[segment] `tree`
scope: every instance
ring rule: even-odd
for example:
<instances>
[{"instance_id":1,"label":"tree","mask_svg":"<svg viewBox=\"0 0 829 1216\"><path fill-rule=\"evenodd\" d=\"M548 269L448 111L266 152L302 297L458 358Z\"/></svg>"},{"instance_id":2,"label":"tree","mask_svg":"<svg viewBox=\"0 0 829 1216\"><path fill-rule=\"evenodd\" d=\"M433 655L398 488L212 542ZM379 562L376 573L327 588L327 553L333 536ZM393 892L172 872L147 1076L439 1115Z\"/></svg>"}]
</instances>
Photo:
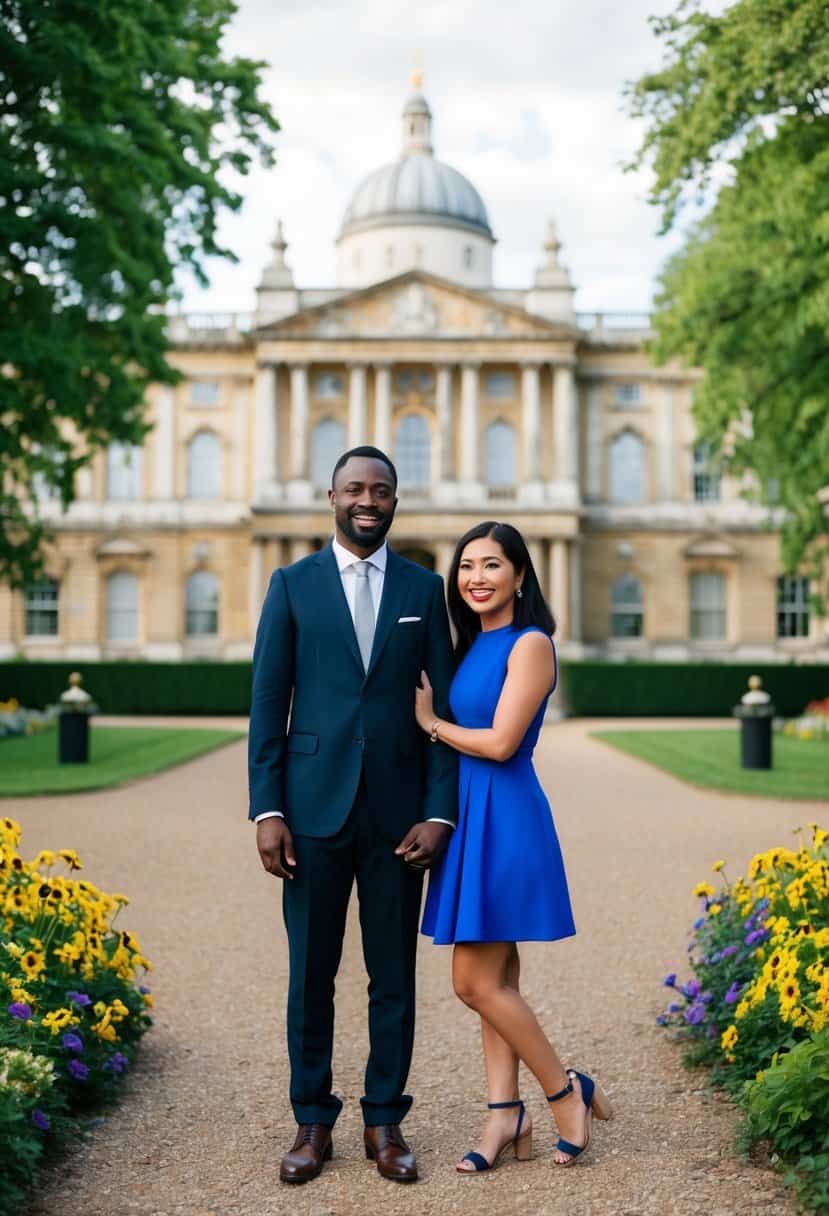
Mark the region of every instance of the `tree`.
<instances>
[{"instance_id":1,"label":"tree","mask_svg":"<svg viewBox=\"0 0 829 1216\"><path fill-rule=\"evenodd\" d=\"M816 494L829 480L829 25L825 0L738 0L716 17L685 0L673 16L651 22L666 47L664 67L629 87L630 112L645 120L645 135L632 167L653 166L650 201L662 209L663 232L677 225L694 202L704 213L689 222L683 248L668 260L660 278L656 300L654 354L661 362L675 355L707 373L695 396L694 413L700 437L709 442L732 474L750 473L758 500L782 509L783 562L791 572L807 559L819 571L826 553L826 526Z\"/></svg>"},{"instance_id":2,"label":"tree","mask_svg":"<svg viewBox=\"0 0 829 1216\"><path fill-rule=\"evenodd\" d=\"M147 432L143 403L147 385L178 378L166 358L165 307L173 295L176 269L188 266L204 284L206 256L234 257L218 243L217 224L224 209L237 210L243 201L227 179L248 174L255 157L271 163L270 136L279 126L260 93L262 62L223 56L221 42L236 8L234 0L0 0L0 557L0 578L22 587L40 572L46 531L30 503L34 483L51 487L68 507L77 470L108 442L139 443Z\"/></svg>"}]
</instances>

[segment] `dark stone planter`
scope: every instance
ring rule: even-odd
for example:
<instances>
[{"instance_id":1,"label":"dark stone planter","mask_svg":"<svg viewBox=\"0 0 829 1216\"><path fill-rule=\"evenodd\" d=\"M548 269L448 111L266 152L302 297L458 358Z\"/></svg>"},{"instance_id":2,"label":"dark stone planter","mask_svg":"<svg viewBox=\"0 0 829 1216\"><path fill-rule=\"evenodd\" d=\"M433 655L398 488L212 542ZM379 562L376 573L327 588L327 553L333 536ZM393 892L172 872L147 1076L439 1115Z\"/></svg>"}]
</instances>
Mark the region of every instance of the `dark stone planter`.
<instances>
[{"instance_id":1,"label":"dark stone planter","mask_svg":"<svg viewBox=\"0 0 829 1216\"><path fill-rule=\"evenodd\" d=\"M733 713L740 719L741 743L741 768L752 770L772 769L772 723L774 708L770 705L737 706Z\"/></svg>"},{"instance_id":2,"label":"dark stone planter","mask_svg":"<svg viewBox=\"0 0 829 1216\"><path fill-rule=\"evenodd\" d=\"M64 711L59 715L58 732L58 761L62 764L89 763L89 731L90 719L88 713L68 712Z\"/></svg>"}]
</instances>

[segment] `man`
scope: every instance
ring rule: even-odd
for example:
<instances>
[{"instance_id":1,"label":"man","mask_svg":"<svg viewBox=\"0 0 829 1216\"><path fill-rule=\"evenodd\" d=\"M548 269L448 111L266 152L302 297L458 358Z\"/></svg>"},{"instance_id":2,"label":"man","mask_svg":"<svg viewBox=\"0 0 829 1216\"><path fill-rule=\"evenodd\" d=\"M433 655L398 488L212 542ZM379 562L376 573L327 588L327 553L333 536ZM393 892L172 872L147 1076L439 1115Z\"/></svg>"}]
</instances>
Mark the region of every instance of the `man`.
<instances>
[{"instance_id":1,"label":"man","mask_svg":"<svg viewBox=\"0 0 829 1216\"><path fill-rule=\"evenodd\" d=\"M422 734L414 717L414 692L425 669L435 690L435 713L445 717L453 663L442 579L388 550L385 539L396 511L397 474L390 460L375 447L358 447L343 455L335 467L329 499L335 518L335 539L326 549L273 574L261 614L254 652L249 748L250 818L257 822L257 845L265 870L284 880L283 909L289 945L290 973L287 1014L292 1106L299 1127L295 1143L280 1165L281 1181L301 1184L317 1176L332 1153L331 1131L342 1105L332 1091L333 997L351 887L356 878L364 956L369 977L369 1052L362 1103L366 1152L383 1177L404 1183L417 1180L416 1161L399 1128L412 1100L405 1092L414 1035L415 958L423 873L444 850L457 816L457 774L453 752Z\"/></svg>"}]
</instances>

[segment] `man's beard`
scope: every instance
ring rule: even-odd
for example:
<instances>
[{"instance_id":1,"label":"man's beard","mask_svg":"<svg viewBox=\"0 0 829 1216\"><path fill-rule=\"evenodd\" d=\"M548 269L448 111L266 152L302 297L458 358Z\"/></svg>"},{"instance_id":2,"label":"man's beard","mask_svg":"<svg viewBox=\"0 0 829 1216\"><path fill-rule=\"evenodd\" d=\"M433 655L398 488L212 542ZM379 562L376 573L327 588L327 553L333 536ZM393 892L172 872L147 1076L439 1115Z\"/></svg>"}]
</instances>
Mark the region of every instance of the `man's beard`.
<instances>
[{"instance_id":1,"label":"man's beard","mask_svg":"<svg viewBox=\"0 0 829 1216\"><path fill-rule=\"evenodd\" d=\"M337 520L343 534L356 545L367 548L381 543L389 530L393 521L393 512L392 514L380 516L377 520L376 526L370 530L358 528L349 514L345 514Z\"/></svg>"}]
</instances>

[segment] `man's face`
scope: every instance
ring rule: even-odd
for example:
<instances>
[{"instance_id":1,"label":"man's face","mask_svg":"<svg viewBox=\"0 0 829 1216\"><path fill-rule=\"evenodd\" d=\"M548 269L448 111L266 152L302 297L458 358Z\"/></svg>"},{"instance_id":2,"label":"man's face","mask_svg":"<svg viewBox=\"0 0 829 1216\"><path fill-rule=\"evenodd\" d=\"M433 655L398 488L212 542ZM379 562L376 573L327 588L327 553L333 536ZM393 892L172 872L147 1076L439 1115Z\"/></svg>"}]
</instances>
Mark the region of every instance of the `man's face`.
<instances>
[{"instance_id":1,"label":"man's face","mask_svg":"<svg viewBox=\"0 0 829 1216\"><path fill-rule=\"evenodd\" d=\"M329 500L334 510L336 526L339 534L353 545L369 553L379 547L392 524L397 503L391 472L385 463L370 457L351 457L337 473L333 489L329 491Z\"/></svg>"}]
</instances>

